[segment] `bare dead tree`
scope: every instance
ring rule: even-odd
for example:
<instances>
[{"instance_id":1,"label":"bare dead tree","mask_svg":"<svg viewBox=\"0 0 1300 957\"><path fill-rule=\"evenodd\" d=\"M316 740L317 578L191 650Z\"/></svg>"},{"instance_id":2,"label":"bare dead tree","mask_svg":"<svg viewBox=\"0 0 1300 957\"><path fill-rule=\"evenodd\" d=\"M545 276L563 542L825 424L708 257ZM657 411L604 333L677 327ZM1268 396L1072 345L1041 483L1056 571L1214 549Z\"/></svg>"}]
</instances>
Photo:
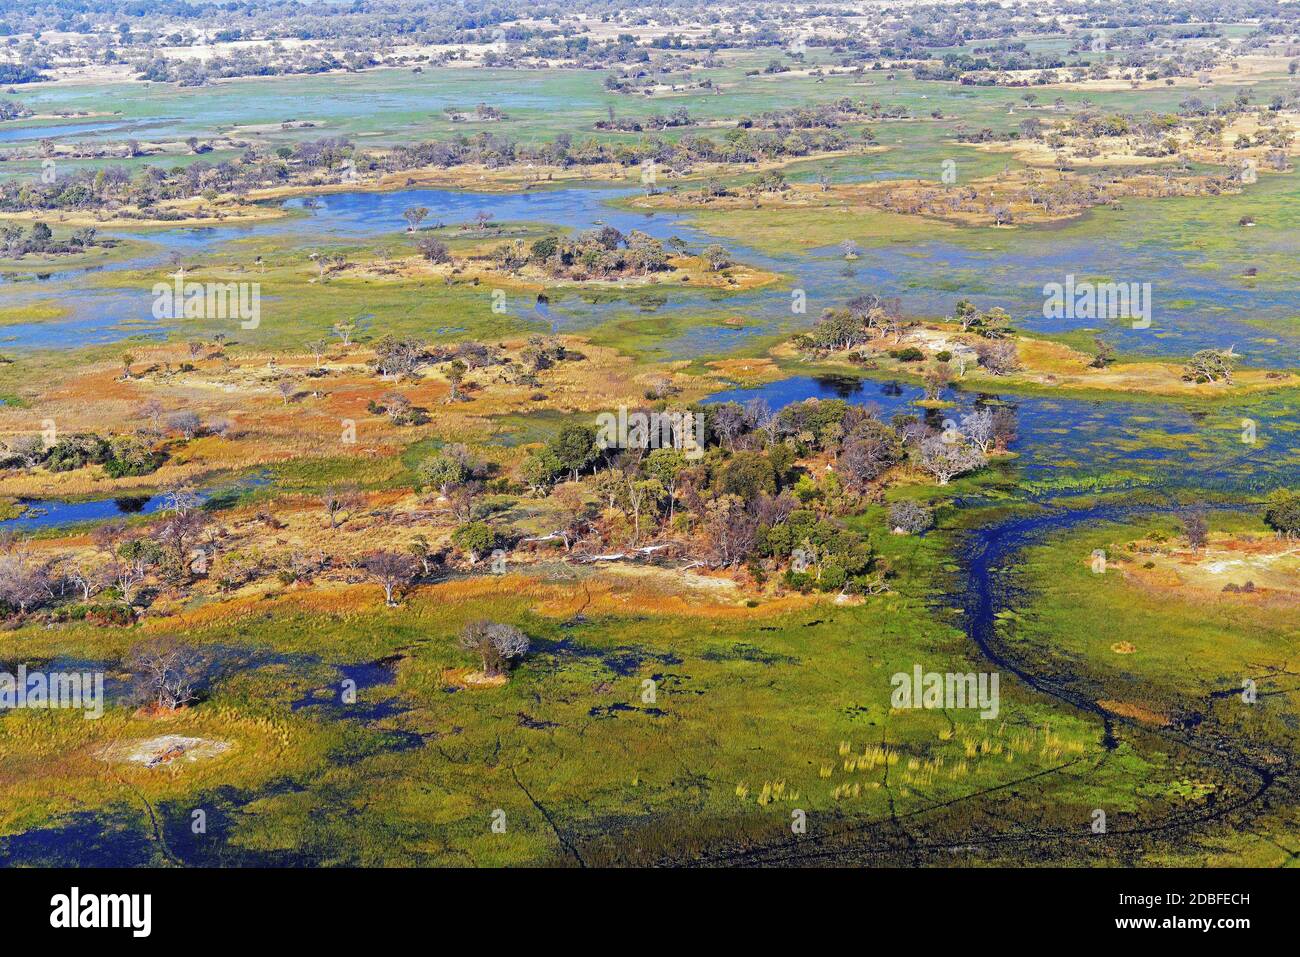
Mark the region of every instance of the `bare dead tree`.
<instances>
[{"instance_id":1,"label":"bare dead tree","mask_svg":"<svg viewBox=\"0 0 1300 957\"><path fill-rule=\"evenodd\" d=\"M459 639L460 647L479 655L484 673L490 676L502 675L513 661L526 655L530 647L530 641L527 635L512 625L482 621L475 621L466 625Z\"/></svg>"},{"instance_id":2,"label":"bare dead tree","mask_svg":"<svg viewBox=\"0 0 1300 957\"><path fill-rule=\"evenodd\" d=\"M322 502L329 519L329 527L333 529L338 527L339 522L338 515L345 514L349 517L364 504L365 498L356 487L350 486L328 486L322 494Z\"/></svg>"},{"instance_id":3,"label":"bare dead tree","mask_svg":"<svg viewBox=\"0 0 1300 957\"><path fill-rule=\"evenodd\" d=\"M386 604L390 607L397 607L396 595L415 578L415 564L411 557L402 553L380 550L371 553L364 558L363 566L368 575L382 586L385 594Z\"/></svg>"},{"instance_id":4,"label":"bare dead tree","mask_svg":"<svg viewBox=\"0 0 1300 957\"><path fill-rule=\"evenodd\" d=\"M127 664L136 677L136 696L141 702L151 704L160 710L173 711L194 701L207 664L206 656L172 636L152 640L138 647L129 658Z\"/></svg>"}]
</instances>

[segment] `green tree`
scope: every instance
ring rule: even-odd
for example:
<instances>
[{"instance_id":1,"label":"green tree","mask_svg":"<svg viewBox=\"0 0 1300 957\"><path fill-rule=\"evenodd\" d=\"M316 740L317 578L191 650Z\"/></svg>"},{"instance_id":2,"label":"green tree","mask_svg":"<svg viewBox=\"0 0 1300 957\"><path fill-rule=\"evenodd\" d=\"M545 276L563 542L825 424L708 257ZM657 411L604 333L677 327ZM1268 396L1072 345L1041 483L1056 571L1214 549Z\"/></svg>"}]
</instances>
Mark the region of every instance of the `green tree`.
<instances>
[{"instance_id":1,"label":"green tree","mask_svg":"<svg viewBox=\"0 0 1300 957\"><path fill-rule=\"evenodd\" d=\"M1278 489L1267 495L1263 516L1265 522L1278 533L1290 538L1300 534L1300 491L1289 489Z\"/></svg>"},{"instance_id":2,"label":"green tree","mask_svg":"<svg viewBox=\"0 0 1300 957\"><path fill-rule=\"evenodd\" d=\"M454 359L448 366L445 374L450 385L449 401L457 401L460 397L459 388L468 369L467 365L459 359Z\"/></svg>"},{"instance_id":3,"label":"green tree","mask_svg":"<svg viewBox=\"0 0 1300 957\"><path fill-rule=\"evenodd\" d=\"M660 448L654 450L647 456L644 465L647 474L658 481L664 489L668 502L670 523L675 515L675 499L677 486L682 472L686 469L688 462L683 452L672 448Z\"/></svg>"},{"instance_id":4,"label":"green tree","mask_svg":"<svg viewBox=\"0 0 1300 957\"><path fill-rule=\"evenodd\" d=\"M486 522L476 521L461 525L452 533L452 542L465 553L471 565L476 564L482 556L492 551L498 545L498 535Z\"/></svg>"},{"instance_id":5,"label":"green tree","mask_svg":"<svg viewBox=\"0 0 1300 957\"><path fill-rule=\"evenodd\" d=\"M574 423L563 426L558 434L549 444L550 450L554 453L562 468L570 473L571 480L577 480L579 473L587 468L597 460L599 452L596 442L596 432L594 428Z\"/></svg>"},{"instance_id":6,"label":"green tree","mask_svg":"<svg viewBox=\"0 0 1300 957\"><path fill-rule=\"evenodd\" d=\"M462 458L439 451L421 460L416 467L416 474L422 487L436 487L445 497L453 486L460 484L469 478L469 470Z\"/></svg>"},{"instance_id":7,"label":"green tree","mask_svg":"<svg viewBox=\"0 0 1300 957\"><path fill-rule=\"evenodd\" d=\"M564 471L564 466L555 452L549 446L541 449L533 451L525 461L522 470L523 479L535 493L540 493L551 486L558 475Z\"/></svg>"},{"instance_id":8,"label":"green tree","mask_svg":"<svg viewBox=\"0 0 1300 957\"><path fill-rule=\"evenodd\" d=\"M760 492L775 492L776 483L771 461L764 454L756 452L737 452L722 470L720 483L722 493L736 495L748 502L757 498Z\"/></svg>"}]
</instances>

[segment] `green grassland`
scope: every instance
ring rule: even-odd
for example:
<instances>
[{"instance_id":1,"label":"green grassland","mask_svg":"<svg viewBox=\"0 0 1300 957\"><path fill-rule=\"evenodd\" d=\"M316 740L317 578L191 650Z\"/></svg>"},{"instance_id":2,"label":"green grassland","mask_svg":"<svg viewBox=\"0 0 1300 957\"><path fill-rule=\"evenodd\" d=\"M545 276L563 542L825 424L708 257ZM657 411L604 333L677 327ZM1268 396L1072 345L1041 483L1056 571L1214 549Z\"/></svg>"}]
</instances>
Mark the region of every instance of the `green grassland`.
<instances>
[{"instance_id":1,"label":"green grassland","mask_svg":"<svg viewBox=\"0 0 1300 957\"><path fill-rule=\"evenodd\" d=\"M342 618L270 603L264 612L190 628L189 639L233 660L253 651L278 662L236 671L215 683L207 700L166 724L114 711L108 721L14 715L4 720L0 742L8 766L30 770L11 786L6 832L65 818L69 790L79 794L78 808L144 824L149 802L168 836L181 834L193 808L216 809L226 823L222 841L194 842L188 862L274 862L289 847L302 859L337 864L623 863L719 855L786 842L793 809L805 810L815 838L897 817L952 816L951 802L969 805L970 824L989 812L987 791L1030 778L1019 799L1052 818L1082 821L1100 794L1121 792L1156 773L1149 760L1131 752L1103 761L1097 725L1078 715L1061 714L1006 682L998 720L988 722L969 712L890 712L889 677L921 662L928 670L976 670L954 615L933 615L921 584L944 555L941 539L883 541L906 576L901 592L853 609L827 605L743 622L637 612L562 620L538 615L526 590L508 578L489 594L450 605L415 597L402 610L360 607ZM126 768L105 776L53 756L158 733L190 734L234 742L232 751L207 766L159 775ZM453 643L461 623L487 615L526 627L539 646L503 689L449 691L441 671L472 663ZM398 655L394 683L362 692L362 706L389 701L393 714L377 720L349 720L346 709L291 708L303 696L335 697L325 664L367 661ZM103 660L125 653L133 633L70 627L56 634L15 634L28 659L68 655ZM496 809L506 814L506 834L489 829ZM644 680L656 682L655 704L643 703ZM396 745L413 732L425 745L407 750Z\"/></svg>"},{"instance_id":2,"label":"green grassland","mask_svg":"<svg viewBox=\"0 0 1300 957\"><path fill-rule=\"evenodd\" d=\"M1156 800L1197 802L1209 813L1228 796L1243 766L1254 766L1260 776L1247 791L1266 781L1268 795L1251 804L1247 822L1231 834L1214 835L1204 846L1208 859L1191 851L1157 855L1157 862L1184 864L1198 861L1274 866L1295 861L1288 851L1297 821L1291 759L1300 695L1293 674L1297 632L1292 614L1277 606L1181 589L1151 591L1137 586L1113 566L1103 574L1094 573L1088 559L1096 549L1140 566L1144 556L1132 553L1130 542L1152 536L1177 542L1182 530L1174 515L1158 513L1052 536L1022 552L1006 572L1013 588L1031 597L1001 621L1002 644L1014 658L1047 673L1060 676L1091 697L1133 703L1182 723L1179 728L1162 732L1167 739L1180 739L1190 748L1167 765L1168 779L1144 782L1136 792ZM1211 532L1270 538L1271 534L1254 515L1233 511L1210 511ZM1257 698L1252 704L1242 698L1246 679L1256 682ZM1121 737L1142 732L1136 724L1121 731ZM1128 642L1134 650L1115 653L1118 642Z\"/></svg>"},{"instance_id":3,"label":"green grassland","mask_svg":"<svg viewBox=\"0 0 1300 957\"><path fill-rule=\"evenodd\" d=\"M276 146L327 136L347 136L377 147L484 131L528 142L546 141L561 133L609 142L635 142L642 134L595 131L612 106L618 116L642 119L684 106L697 121L706 123L846 97L908 108L914 120L889 120L871 124L881 144L900 148L882 169L899 176L937 178L942 159L957 159L962 177L984 175L1005 165L997 158L953 148L949 140L958 126L1010 130L1025 117L1020 89L960 86L956 83L913 79L907 72L872 71L825 76L745 73L766 66L771 57L760 54L727 54L724 67L692 69L691 79L710 79L722 92L694 89L653 97L620 95L603 89L603 71L437 68L418 73L397 69L305 77L245 78L215 82L198 90L144 82L97 85L31 84L24 87L24 102L39 112L74 109L104 114L105 133L81 135L78 139L122 138L182 140L189 136L255 135ZM1051 90L1070 110L1087 100L1100 110L1173 111L1190 93L1185 87L1134 91ZM446 108L471 109L482 101L504 110L506 119L491 123L450 122ZM226 159L219 151L199 156L137 158L130 162L183 163ZM1285 86L1280 77L1248 86L1258 103ZM1237 85L1216 86L1210 96L1230 100ZM700 131L689 127L663 131L669 139ZM16 163L8 165L8 175L26 175L29 171ZM310 121L311 127L278 128L287 121ZM122 123L139 124L125 131L109 131ZM84 165L119 164L118 160L95 160ZM670 74L668 79L685 82L685 74Z\"/></svg>"}]
</instances>

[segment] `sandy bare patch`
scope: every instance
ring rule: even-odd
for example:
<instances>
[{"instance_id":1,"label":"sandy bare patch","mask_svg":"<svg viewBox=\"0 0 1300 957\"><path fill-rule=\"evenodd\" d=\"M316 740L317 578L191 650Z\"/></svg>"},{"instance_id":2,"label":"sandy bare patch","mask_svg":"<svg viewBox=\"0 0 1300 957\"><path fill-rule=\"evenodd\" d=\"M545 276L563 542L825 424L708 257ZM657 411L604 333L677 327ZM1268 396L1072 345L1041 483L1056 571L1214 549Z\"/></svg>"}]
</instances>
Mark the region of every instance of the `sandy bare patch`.
<instances>
[{"instance_id":1,"label":"sandy bare patch","mask_svg":"<svg viewBox=\"0 0 1300 957\"><path fill-rule=\"evenodd\" d=\"M489 675L482 671L465 668L445 669L442 673L443 680L451 686L469 689L494 688L502 687L508 683L508 676L504 674Z\"/></svg>"},{"instance_id":2,"label":"sandy bare patch","mask_svg":"<svg viewBox=\"0 0 1300 957\"><path fill-rule=\"evenodd\" d=\"M1226 536L1213 536L1209 544L1197 553L1184 548L1146 555L1141 567L1126 569L1126 574L1147 585L1184 588L1191 591L1250 600L1261 598L1293 600L1300 599L1300 546L1273 538L1239 539Z\"/></svg>"},{"instance_id":3,"label":"sandy bare patch","mask_svg":"<svg viewBox=\"0 0 1300 957\"><path fill-rule=\"evenodd\" d=\"M229 742L175 735L163 735L143 740L115 745L105 749L100 754L101 759L111 763L129 763L151 768L186 762L195 762L216 757L228 751L231 747Z\"/></svg>"}]
</instances>

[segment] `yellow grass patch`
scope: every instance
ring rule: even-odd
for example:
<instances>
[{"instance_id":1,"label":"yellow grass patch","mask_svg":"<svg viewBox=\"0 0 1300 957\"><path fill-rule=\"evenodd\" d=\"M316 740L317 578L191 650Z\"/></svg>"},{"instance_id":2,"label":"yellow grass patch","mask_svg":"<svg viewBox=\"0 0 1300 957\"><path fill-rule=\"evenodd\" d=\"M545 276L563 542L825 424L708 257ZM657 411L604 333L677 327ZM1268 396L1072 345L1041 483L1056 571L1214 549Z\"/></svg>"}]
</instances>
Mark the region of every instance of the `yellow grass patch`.
<instances>
[{"instance_id":1,"label":"yellow grass patch","mask_svg":"<svg viewBox=\"0 0 1300 957\"><path fill-rule=\"evenodd\" d=\"M974 345L982 340L975 333L962 333L957 325L946 323L931 323L909 330L900 343L883 336L853 350L873 357L880 366L896 367L899 372L921 374L924 363L900 363L887 356L888 351L911 345L921 347L930 355L944 350L966 358L966 372L958 383L1021 384L1068 389L1136 393L1193 398L1222 398L1300 386L1300 376L1285 372L1245 369L1234 373L1232 382L1196 383L1182 379L1182 365L1164 362L1124 362L1099 369L1090 367L1092 357L1063 343L1024 336L1013 336L1021 369L1011 374L995 377L974 362ZM770 354L781 359L796 359L801 354L789 340L771 349ZM827 365L839 365L852 372L860 368L848 360L848 354L839 354L818 362Z\"/></svg>"},{"instance_id":2,"label":"yellow grass patch","mask_svg":"<svg viewBox=\"0 0 1300 957\"><path fill-rule=\"evenodd\" d=\"M708 367L716 372L719 377L734 382L739 386L747 388L778 380L785 375L773 359L765 358L740 358L716 360L708 363Z\"/></svg>"}]
</instances>

